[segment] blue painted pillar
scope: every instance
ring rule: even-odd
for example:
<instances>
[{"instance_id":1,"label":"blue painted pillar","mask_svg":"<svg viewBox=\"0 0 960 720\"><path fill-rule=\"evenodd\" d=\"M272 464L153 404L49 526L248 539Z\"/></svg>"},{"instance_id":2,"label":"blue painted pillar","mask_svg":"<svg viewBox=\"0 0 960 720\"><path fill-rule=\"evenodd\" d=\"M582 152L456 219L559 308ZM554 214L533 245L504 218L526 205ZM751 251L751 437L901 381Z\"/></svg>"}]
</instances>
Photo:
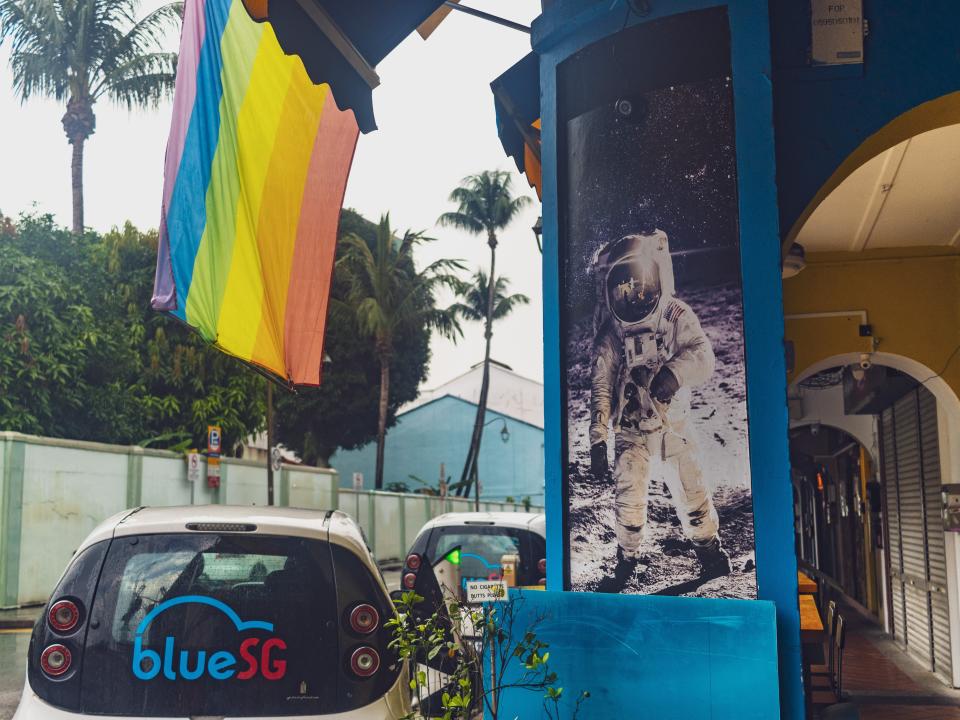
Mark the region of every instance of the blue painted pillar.
<instances>
[{"instance_id":1,"label":"blue painted pillar","mask_svg":"<svg viewBox=\"0 0 960 720\"><path fill-rule=\"evenodd\" d=\"M546 507L548 518L548 587L552 590L567 590L565 467L561 315L560 220L562 213L558 191L558 164L567 149L558 146L557 66L584 47L631 26L682 13L725 6L730 26L737 155L739 217L751 465L759 598L775 602L777 613L782 717L797 720L804 716L801 680L798 599L788 447L777 197L776 192L770 61L770 34L766 0L669 0L651 0L647 16L630 11L626 1L558 0L533 25L533 45L541 60L541 94L543 190L543 244Z\"/></svg>"}]
</instances>

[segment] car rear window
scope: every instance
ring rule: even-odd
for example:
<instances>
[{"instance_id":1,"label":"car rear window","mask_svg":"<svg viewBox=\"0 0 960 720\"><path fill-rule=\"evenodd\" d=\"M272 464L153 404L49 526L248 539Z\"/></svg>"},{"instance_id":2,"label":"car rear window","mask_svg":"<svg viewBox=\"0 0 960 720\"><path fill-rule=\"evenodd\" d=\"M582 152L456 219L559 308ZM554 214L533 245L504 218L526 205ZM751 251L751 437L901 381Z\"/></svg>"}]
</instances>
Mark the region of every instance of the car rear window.
<instances>
[{"instance_id":1,"label":"car rear window","mask_svg":"<svg viewBox=\"0 0 960 720\"><path fill-rule=\"evenodd\" d=\"M432 531L426 554L435 562L447 557L453 561L459 571L459 580L461 591L465 589L467 581L475 580L497 580L506 577L509 583L516 586L538 586L541 576L538 570L538 561L545 557L545 541L537 534L525 529L488 525L450 526L436 528Z\"/></svg>"},{"instance_id":2,"label":"car rear window","mask_svg":"<svg viewBox=\"0 0 960 720\"><path fill-rule=\"evenodd\" d=\"M245 716L319 714L332 711L336 706L338 662L337 599L327 542L286 537L198 534L140 536L116 539L110 546L92 610L84 658L81 696L84 713L150 716L222 715Z\"/></svg>"}]
</instances>

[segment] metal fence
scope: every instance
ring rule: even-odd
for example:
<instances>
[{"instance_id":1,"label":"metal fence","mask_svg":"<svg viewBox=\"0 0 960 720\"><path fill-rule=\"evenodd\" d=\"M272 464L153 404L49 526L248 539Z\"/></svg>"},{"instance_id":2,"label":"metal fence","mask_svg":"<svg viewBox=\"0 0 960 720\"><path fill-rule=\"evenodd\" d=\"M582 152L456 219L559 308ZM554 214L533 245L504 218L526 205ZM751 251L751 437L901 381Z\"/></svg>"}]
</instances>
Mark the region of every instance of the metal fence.
<instances>
[{"instance_id":1,"label":"metal fence","mask_svg":"<svg viewBox=\"0 0 960 720\"><path fill-rule=\"evenodd\" d=\"M243 460L223 459L219 489L208 488L203 467L199 481L189 482L185 458L173 452L31 436L0 431L0 608L45 601L76 548L97 524L119 511L141 505L165 506L210 504L267 505L265 465ZM286 465L276 475L279 506L342 510L358 520L379 561L402 558L424 522L445 512L473 510L473 501L460 498L442 499L420 495L341 489L336 470ZM482 511L522 511L525 507L515 503L481 502Z\"/></svg>"}]
</instances>

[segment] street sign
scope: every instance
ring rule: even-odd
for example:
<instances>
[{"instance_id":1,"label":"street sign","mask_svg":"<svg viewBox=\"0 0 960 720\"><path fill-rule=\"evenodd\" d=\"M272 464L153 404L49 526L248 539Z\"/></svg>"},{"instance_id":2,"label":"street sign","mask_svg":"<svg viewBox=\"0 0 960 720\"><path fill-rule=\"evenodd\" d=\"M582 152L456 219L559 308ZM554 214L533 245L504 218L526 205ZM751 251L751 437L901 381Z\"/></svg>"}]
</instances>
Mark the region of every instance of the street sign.
<instances>
[{"instance_id":1,"label":"street sign","mask_svg":"<svg viewBox=\"0 0 960 720\"><path fill-rule=\"evenodd\" d=\"M187 478L188 482L193 483L199 482L202 476L201 461L201 454L196 452L187 453Z\"/></svg>"},{"instance_id":2,"label":"street sign","mask_svg":"<svg viewBox=\"0 0 960 720\"><path fill-rule=\"evenodd\" d=\"M354 472L352 476L353 489L357 491L362 491L364 487L364 475L360 472Z\"/></svg>"},{"instance_id":3,"label":"street sign","mask_svg":"<svg viewBox=\"0 0 960 720\"><path fill-rule=\"evenodd\" d=\"M220 488L220 458L216 456L209 456L207 459L207 486L212 489Z\"/></svg>"},{"instance_id":4,"label":"street sign","mask_svg":"<svg viewBox=\"0 0 960 720\"><path fill-rule=\"evenodd\" d=\"M502 580L488 580L486 581L467 581L466 586L467 604L481 604L487 602L506 602L510 596L506 582Z\"/></svg>"},{"instance_id":5,"label":"street sign","mask_svg":"<svg viewBox=\"0 0 960 720\"><path fill-rule=\"evenodd\" d=\"M222 437L221 426L210 425L212 426L208 426L207 435L207 452L211 455L218 455L221 453Z\"/></svg>"}]
</instances>

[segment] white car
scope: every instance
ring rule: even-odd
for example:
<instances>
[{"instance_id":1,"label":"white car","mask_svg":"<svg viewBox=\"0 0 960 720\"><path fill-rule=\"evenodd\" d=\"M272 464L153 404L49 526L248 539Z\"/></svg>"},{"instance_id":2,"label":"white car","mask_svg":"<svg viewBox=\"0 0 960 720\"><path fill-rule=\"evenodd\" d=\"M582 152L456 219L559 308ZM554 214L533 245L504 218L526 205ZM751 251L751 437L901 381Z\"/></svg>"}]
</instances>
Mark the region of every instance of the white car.
<instances>
[{"instance_id":1,"label":"white car","mask_svg":"<svg viewBox=\"0 0 960 720\"><path fill-rule=\"evenodd\" d=\"M210 506L206 507L143 508L118 514L97 527L76 552L33 631L28 658L27 683L14 720L66 720L107 715L124 718L259 717L321 716L339 720L392 720L410 711L406 669L388 649L390 634L383 622L395 612L382 577L356 523L343 513L277 508Z\"/></svg>"},{"instance_id":2,"label":"white car","mask_svg":"<svg viewBox=\"0 0 960 720\"><path fill-rule=\"evenodd\" d=\"M426 561L434 568L445 590L465 601L467 583L476 580L503 580L509 587L530 587L543 589L546 579L546 561L545 518L544 514L511 512L445 513L424 525L411 547L401 577L401 587L408 590L417 587L417 576Z\"/></svg>"}]
</instances>

